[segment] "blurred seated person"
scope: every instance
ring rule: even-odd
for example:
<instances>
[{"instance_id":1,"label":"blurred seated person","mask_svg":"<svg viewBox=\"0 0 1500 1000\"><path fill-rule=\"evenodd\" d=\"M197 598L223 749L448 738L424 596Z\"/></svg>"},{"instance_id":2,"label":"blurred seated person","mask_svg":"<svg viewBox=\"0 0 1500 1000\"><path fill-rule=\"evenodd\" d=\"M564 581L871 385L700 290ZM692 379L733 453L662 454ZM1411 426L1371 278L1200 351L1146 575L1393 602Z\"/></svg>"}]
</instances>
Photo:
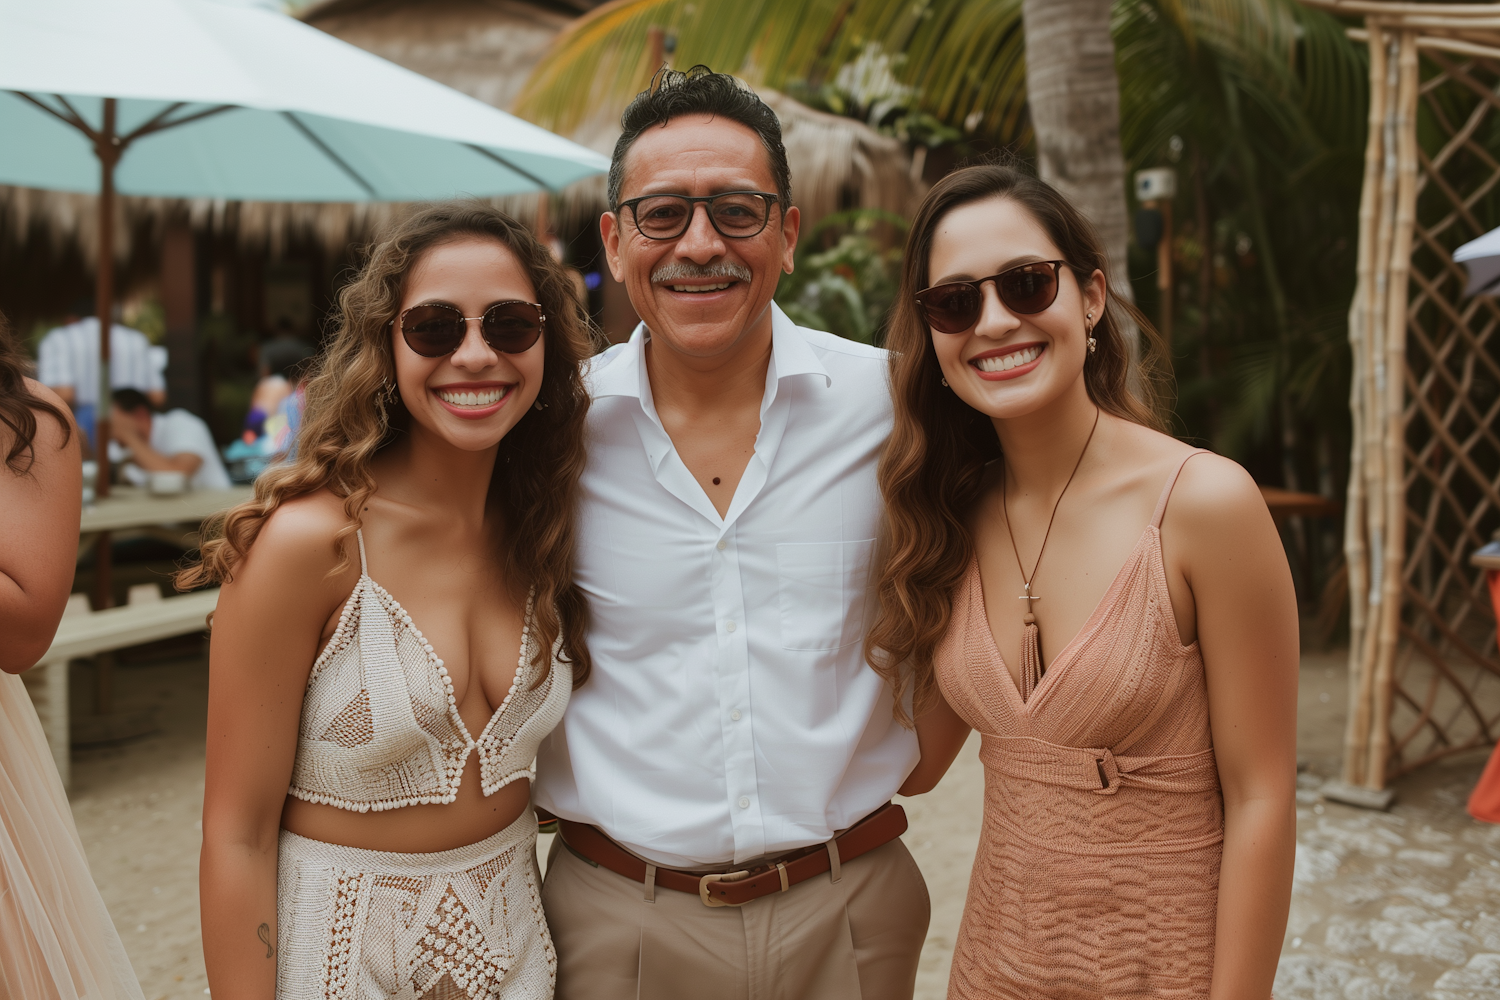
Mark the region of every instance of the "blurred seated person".
<instances>
[{"instance_id":1,"label":"blurred seated person","mask_svg":"<svg viewBox=\"0 0 1500 1000\"><path fill-rule=\"evenodd\" d=\"M162 413L156 413L146 395L135 389L119 389L112 394L111 436L128 454L129 462L124 471L125 477L136 485L143 485L149 480L149 473L159 471L178 471L186 475L190 489L228 489L231 484L208 426L203 420L185 409L178 408ZM117 454L112 446L111 459Z\"/></svg>"},{"instance_id":2,"label":"blurred seated person","mask_svg":"<svg viewBox=\"0 0 1500 1000\"><path fill-rule=\"evenodd\" d=\"M289 460L295 457L296 438L299 431L305 406L305 377L297 382L293 390L278 406L275 413L265 420L265 436L263 440L263 453L268 457L284 457Z\"/></svg>"},{"instance_id":3,"label":"blurred seated person","mask_svg":"<svg viewBox=\"0 0 1500 1000\"><path fill-rule=\"evenodd\" d=\"M73 411L92 448L97 418L100 343L98 319L90 314L94 305L88 298L74 303L63 325L48 332L38 344L37 380L52 389ZM152 356L152 345L143 333L114 322L111 326L110 388L136 390L157 407L165 404L165 384L162 371Z\"/></svg>"},{"instance_id":4,"label":"blurred seated person","mask_svg":"<svg viewBox=\"0 0 1500 1000\"><path fill-rule=\"evenodd\" d=\"M255 443L265 432L265 424L268 418L275 414L284 400L293 393L299 382L306 363L314 354L312 345L294 335L290 323L284 319L279 321L277 334L259 348L260 377L253 393L242 436L245 443Z\"/></svg>"}]
</instances>

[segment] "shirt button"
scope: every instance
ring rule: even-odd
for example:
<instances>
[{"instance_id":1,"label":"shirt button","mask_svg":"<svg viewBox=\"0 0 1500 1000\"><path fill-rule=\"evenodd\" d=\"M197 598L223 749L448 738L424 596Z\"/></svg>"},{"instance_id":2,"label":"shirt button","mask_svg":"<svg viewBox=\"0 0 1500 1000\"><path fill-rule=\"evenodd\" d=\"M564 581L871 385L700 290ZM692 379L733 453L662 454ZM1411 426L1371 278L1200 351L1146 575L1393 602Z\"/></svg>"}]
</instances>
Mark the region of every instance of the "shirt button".
<instances>
[{"instance_id":1,"label":"shirt button","mask_svg":"<svg viewBox=\"0 0 1500 1000\"><path fill-rule=\"evenodd\" d=\"M736 629L736 623L731 620L726 623L726 632L733 633Z\"/></svg>"},{"instance_id":2,"label":"shirt button","mask_svg":"<svg viewBox=\"0 0 1500 1000\"><path fill-rule=\"evenodd\" d=\"M727 548L727 541L723 540L719 540L716 546L716 550L722 551Z\"/></svg>"},{"instance_id":3,"label":"shirt button","mask_svg":"<svg viewBox=\"0 0 1500 1000\"><path fill-rule=\"evenodd\" d=\"M730 717L732 721L739 721L742 717L742 713L738 710L733 710Z\"/></svg>"},{"instance_id":4,"label":"shirt button","mask_svg":"<svg viewBox=\"0 0 1500 1000\"><path fill-rule=\"evenodd\" d=\"M748 797L741 797L738 801L739 807L743 809L748 808L750 804L750 801Z\"/></svg>"}]
</instances>

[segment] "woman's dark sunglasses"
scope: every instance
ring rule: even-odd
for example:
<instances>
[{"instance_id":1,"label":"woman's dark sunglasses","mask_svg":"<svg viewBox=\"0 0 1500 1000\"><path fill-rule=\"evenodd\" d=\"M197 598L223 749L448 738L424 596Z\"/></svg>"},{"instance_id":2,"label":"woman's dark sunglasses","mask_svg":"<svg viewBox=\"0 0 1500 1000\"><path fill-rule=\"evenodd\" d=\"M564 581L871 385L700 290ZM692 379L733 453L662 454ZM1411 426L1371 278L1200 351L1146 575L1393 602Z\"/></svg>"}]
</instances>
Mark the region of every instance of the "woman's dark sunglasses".
<instances>
[{"instance_id":1,"label":"woman's dark sunglasses","mask_svg":"<svg viewBox=\"0 0 1500 1000\"><path fill-rule=\"evenodd\" d=\"M983 308L982 284L993 281L1000 301L1015 314L1030 315L1039 313L1050 307L1057 297L1060 270L1066 261L1037 261L1016 266L991 276L970 281L950 282L920 290L915 296L919 312L930 327L940 332L954 334L972 329L979 321Z\"/></svg>"},{"instance_id":2,"label":"woman's dark sunglasses","mask_svg":"<svg viewBox=\"0 0 1500 1000\"><path fill-rule=\"evenodd\" d=\"M479 319L482 337L492 349L504 354L520 354L530 349L541 336L545 320L540 304L516 300L497 302L486 309L482 317L464 317L461 310L451 305L438 303L419 305L405 310L398 319L399 329L407 345L417 354L427 358L438 358L454 353L464 341L468 319Z\"/></svg>"},{"instance_id":3,"label":"woman's dark sunglasses","mask_svg":"<svg viewBox=\"0 0 1500 1000\"><path fill-rule=\"evenodd\" d=\"M720 235L734 239L743 239L758 235L768 224L771 206L780 200L776 194L752 191L730 191L711 196L695 197L680 195L650 195L621 202L619 209L629 208L636 227L643 236L655 240L669 240L681 237L689 227L697 204L705 203L710 222Z\"/></svg>"}]
</instances>

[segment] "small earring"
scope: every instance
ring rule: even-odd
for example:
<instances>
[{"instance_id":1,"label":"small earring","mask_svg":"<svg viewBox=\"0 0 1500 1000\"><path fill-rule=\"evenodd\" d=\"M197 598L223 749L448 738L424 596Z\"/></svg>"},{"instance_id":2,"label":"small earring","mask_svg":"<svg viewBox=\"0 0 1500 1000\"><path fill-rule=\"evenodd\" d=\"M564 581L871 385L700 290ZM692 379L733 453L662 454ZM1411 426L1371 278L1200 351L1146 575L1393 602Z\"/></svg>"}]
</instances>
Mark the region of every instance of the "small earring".
<instances>
[{"instance_id":1,"label":"small earring","mask_svg":"<svg viewBox=\"0 0 1500 1000\"><path fill-rule=\"evenodd\" d=\"M398 390L396 384L387 378L382 385L382 394L388 402L394 402L398 395Z\"/></svg>"},{"instance_id":2,"label":"small earring","mask_svg":"<svg viewBox=\"0 0 1500 1000\"><path fill-rule=\"evenodd\" d=\"M1097 340L1092 336L1087 337L1087 349L1089 354L1092 355L1096 352L1097 344Z\"/></svg>"},{"instance_id":3,"label":"small earring","mask_svg":"<svg viewBox=\"0 0 1500 1000\"><path fill-rule=\"evenodd\" d=\"M547 405L539 399L534 403L533 409L539 412L545 410Z\"/></svg>"},{"instance_id":4,"label":"small earring","mask_svg":"<svg viewBox=\"0 0 1500 1000\"><path fill-rule=\"evenodd\" d=\"M945 387L949 387L949 384L945 377L939 379L941 383Z\"/></svg>"}]
</instances>

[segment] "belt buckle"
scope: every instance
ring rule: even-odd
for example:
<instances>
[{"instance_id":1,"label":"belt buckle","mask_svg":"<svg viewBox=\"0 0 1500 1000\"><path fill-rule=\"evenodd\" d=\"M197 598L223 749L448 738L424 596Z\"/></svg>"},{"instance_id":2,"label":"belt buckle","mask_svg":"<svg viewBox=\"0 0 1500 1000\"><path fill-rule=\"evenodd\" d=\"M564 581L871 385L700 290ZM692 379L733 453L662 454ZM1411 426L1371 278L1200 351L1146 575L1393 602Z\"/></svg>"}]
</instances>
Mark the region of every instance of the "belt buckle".
<instances>
[{"instance_id":1,"label":"belt buckle","mask_svg":"<svg viewBox=\"0 0 1500 1000\"><path fill-rule=\"evenodd\" d=\"M732 903L715 899L710 896L710 885L715 883L740 881L750 876L748 869L730 873L712 873L703 875L699 881L699 890L702 901L705 905L710 907L741 906L745 903Z\"/></svg>"}]
</instances>

